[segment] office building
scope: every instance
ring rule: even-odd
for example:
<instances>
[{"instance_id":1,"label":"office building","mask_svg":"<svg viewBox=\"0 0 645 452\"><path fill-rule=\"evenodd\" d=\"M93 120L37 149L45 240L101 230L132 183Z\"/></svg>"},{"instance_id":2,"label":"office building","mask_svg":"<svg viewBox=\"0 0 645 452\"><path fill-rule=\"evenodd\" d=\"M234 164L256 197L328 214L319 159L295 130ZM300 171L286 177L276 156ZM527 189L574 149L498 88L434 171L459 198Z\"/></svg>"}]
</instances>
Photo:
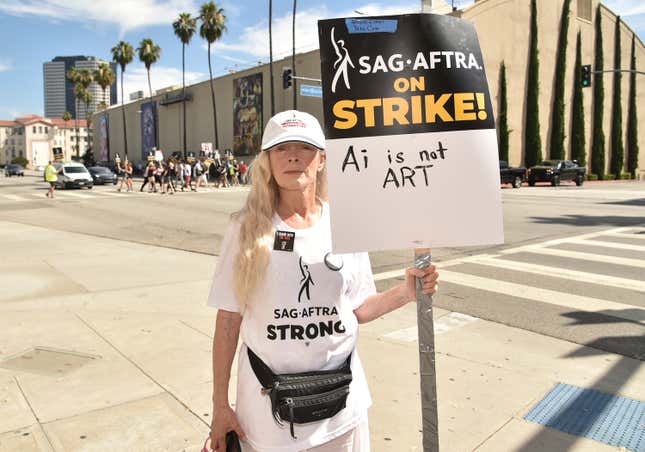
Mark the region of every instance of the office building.
<instances>
[{"instance_id":1,"label":"office building","mask_svg":"<svg viewBox=\"0 0 645 452\"><path fill-rule=\"evenodd\" d=\"M74 94L74 86L67 78L68 71L73 68L80 69L84 68L93 72L105 61L91 56L70 56L62 57L58 56L51 61L43 63L45 117L61 117L65 111L71 112L73 118L86 119L86 107L81 101L77 104ZM93 82L89 88L92 98L89 108L91 113L96 112L102 101L108 106L117 103L116 78L114 83L106 89L105 93L97 83ZM109 63L116 76L116 63Z\"/></svg>"}]
</instances>

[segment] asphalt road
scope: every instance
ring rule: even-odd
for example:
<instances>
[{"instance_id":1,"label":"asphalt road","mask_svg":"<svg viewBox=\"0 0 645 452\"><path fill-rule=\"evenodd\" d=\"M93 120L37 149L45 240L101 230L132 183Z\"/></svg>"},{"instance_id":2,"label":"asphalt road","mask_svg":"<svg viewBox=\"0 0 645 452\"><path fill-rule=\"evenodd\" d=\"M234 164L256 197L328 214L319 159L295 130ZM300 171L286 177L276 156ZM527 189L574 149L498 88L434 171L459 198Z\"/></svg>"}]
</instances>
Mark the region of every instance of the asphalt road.
<instances>
[{"instance_id":1,"label":"asphalt road","mask_svg":"<svg viewBox=\"0 0 645 452\"><path fill-rule=\"evenodd\" d=\"M614 182L610 183L588 183L582 186L502 188L504 209L505 245L476 248L450 248L433 250L433 259L441 264L441 289L434 302L439 307L638 359L645 360L645 182ZM0 178L0 220L55 229L216 255L230 214L241 207L247 193L246 188L214 189L166 195L143 193L117 193L113 186L98 186L91 190L70 190L58 192L55 201L45 198L46 185L37 178ZM371 253L373 269L380 290L401 280L401 269L410 264L413 256L412 249ZM134 181L137 191L141 181Z\"/></svg>"}]
</instances>

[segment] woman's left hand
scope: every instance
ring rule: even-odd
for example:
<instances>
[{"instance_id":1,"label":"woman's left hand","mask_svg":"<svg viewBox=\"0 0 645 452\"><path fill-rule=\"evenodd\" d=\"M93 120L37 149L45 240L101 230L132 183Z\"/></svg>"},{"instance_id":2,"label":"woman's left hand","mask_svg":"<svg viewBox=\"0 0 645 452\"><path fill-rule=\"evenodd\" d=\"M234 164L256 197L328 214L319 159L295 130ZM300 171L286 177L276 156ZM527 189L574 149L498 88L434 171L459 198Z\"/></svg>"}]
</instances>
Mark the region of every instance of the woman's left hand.
<instances>
[{"instance_id":1,"label":"woman's left hand","mask_svg":"<svg viewBox=\"0 0 645 452\"><path fill-rule=\"evenodd\" d=\"M407 268L405 274L406 281L405 283L408 300L416 300L416 282L417 278L422 278L422 294L434 294L438 289L438 282L439 274L435 265L430 264L427 268L421 269L414 267Z\"/></svg>"}]
</instances>

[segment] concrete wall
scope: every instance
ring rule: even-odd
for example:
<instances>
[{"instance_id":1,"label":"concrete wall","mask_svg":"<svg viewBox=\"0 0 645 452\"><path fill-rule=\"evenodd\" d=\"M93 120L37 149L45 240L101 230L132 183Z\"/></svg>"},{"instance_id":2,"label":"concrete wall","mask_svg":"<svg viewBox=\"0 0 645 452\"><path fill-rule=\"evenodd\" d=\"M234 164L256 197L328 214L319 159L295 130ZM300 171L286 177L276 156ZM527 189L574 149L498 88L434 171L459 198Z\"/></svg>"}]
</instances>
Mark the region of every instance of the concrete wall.
<instances>
[{"instance_id":1,"label":"concrete wall","mask_svg":"<svg viewBox=\"0 0 645 452\"><path fill-rule=\"evenodd\" d=\"M475 23L481 44L495 113L499 105L499 68L502 60L506 62L509 99L510 162L513 166L523 164L523 138L530 21L530 0L480 0L469 8L454 14ZM563 0L538 1L538 38L540 69L540 125L543 158L549 158L550 113L553 97L554 72L561 11ZM594 64L594 21L598 0L592 0L592 22L577 17L578 0L572 0L571 5L568 41L565 92L565 145L568 158L570 154L570 129L575 55L576 35L580 29L582 38L582 64ZM233 147L233 79L251 74L263 72L263 124L271 117L269 66L263 65L215 79L220 150ZM209 82L203 82L186 88L194 97L187 105L188 150L198 151L202 142L214 142ZM160 148L166 151L181 150L181 102L168 106L159 106L160 132ZM145 99L125 105L128 128L128 144L131 161L140 161L141 150L140 104L149 100ZM615 14L601 5L605 70L613 67ZM292 88L283 91L281 75L283 67L290 67L292 61L288 58L274 62L274 79L276 112L292 108ZM637 95L639 107L639 125L640 167L645 168L645 103L645 85L643 76L637 76ZM109 109L111 156L116 151L123 155L121 107L115 106ZM613 75L605 74L604 128L607 148L606 152L607 172L610 160L610 136ZM320 78L319 51L296 55L297 75ZM621 24L622 68L629 70L632 32L627 25ZM298 96L298 109L308 111L322 121L322 99ZM588 155L591 146L592 88L583 89ZM629 82L629 74L622 74L623 131L626 135ZM637 70L645 71L645 48L642 42L636 39ZM645 179L645 169L641 169L639 174ZM157 101L164 96L154 96Z\"/></svg>"},{"instance_id":2,"label":"concrete wall","mask_svg":"<svg viewBox=\"0 0 645 452\"><path fill-rule=\"evenodd\" d=\"M530 22L530 0L485 0L477 3L462 13L461 17L475 23L483 52L495 114L499 106L499 70L501 61L505 60L507 73L509 127L512 131L509 142L510 150L509 160L512 165L523 165L523 154L525 104ZM537 1L538 19L538 38L540 73L540 129L542 141L542 154L545 159L550 156L549 139L551 128L550 121L555 72L555 64L560 18L563 0ZM565 95L565 144L567 159L570 155L571 108L577 31L581 30L582 64L594 64L596 0L592 1L592 22L577 17L578 2L574 0L571 5L567 52ZM617 17L608 9L601 5L604 61L604 69L612 69L614 64L614 30ZM611 152L610 137L612 112L613 74L604 74L604 104L603 127L606 138L606 172L608 172ZM593 87L583 89L586 139L588 162L591 147ZM633 31L622 22L621 27L621 69L629 69L631 54L631 42ZM629 85L629 74L622 74L621 91L624 140L626 135ZM645 117L639 110L639 137L641 177L645 177L645 151L643 142ZM636 42L637 70L645 71L645 47L637 37ZM637 96L639 107L645 97L645 84L642 76L637 76Z\"/></svg>"}]
</instances>

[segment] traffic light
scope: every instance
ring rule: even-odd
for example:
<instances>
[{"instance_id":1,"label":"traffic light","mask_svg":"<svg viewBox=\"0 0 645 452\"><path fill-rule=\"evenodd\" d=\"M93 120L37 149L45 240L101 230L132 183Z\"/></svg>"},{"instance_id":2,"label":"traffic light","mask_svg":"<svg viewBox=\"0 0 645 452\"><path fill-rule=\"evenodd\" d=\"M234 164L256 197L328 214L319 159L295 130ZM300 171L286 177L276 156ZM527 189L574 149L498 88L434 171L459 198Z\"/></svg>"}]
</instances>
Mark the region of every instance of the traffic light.
<instances>
[{"instance_id":1,"label":"traffic light","mask_svg":"<svg viewBox=\"0 0 645 452\"><path fill-rule=\"evenodd\" d=\"M590 87L592 83L592 76L591 65L582 65L581 68L581 81L582 87Z\"/></svg>"},{"instance_id":2,"label":"traffic light","mask_svg":"<svg viewBox=\"0 0 645 452\"><path fill-rule=\"evenodd\" d=\"M288 68L283 70L282 77L283 85L283 89L288 89L292 84L292 69Z\"/></svg>"}]
</instances>

